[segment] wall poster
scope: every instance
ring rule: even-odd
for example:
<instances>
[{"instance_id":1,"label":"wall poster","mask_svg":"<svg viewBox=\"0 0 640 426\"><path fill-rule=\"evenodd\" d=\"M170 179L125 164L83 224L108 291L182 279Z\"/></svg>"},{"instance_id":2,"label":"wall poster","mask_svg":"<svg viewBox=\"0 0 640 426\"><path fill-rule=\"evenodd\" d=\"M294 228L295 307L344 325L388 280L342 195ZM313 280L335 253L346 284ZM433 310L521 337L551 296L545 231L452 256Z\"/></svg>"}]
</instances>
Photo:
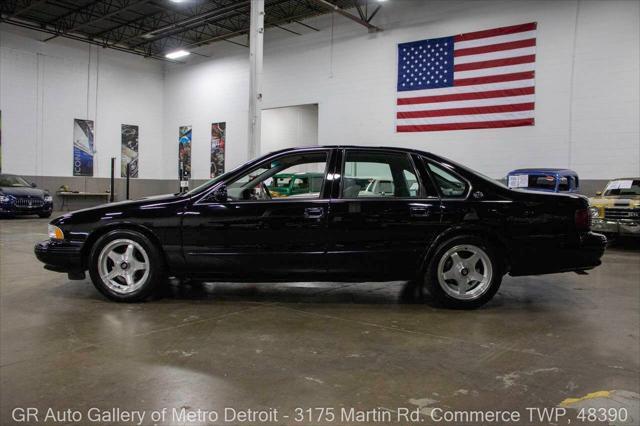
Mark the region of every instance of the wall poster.
<instances>
[{"instance_id":1,"label":"wall poster","mask_svg":"<svg viewBox=\"0 0 640 426\"><path fill-rule=\"evenodd\" d=\"M180 180L188 180L191 176L191 153L192 131L192 126L179 126L179 159L178 172Z\"/></svg>"},{"instance_id":2,"label":"wall poster","mask_svg":"<svg viewBox=\"0 0 640 426\"><path fill-rule=\"evenodd\" d=\"M126 177L126 170L127 164L130 164L130 172L129 176L132 178L138 178L138 157L139 127L136 125L121 124L121 177Z\"/></svg>"},{"instance_id":3,"label":"wall poster","mask_svg":"<svg viewBox=\"0 0 640 426\"><path fill-rule=\"evenodd\" d=\"M210 177L213 178L218 176L224 173L225 150L226 134L226 122L220 122L218 123L212 123L211 128L211 166Z\"/></svg>"},{"instance_id":4,"label":"wall poster","mask_svg":"<svg viewBox=\"0 0 640 426\"><path fill-rule=\"evenodd\" d=\"M90 120L74 119L73 146L73 176L93 176L94 144L94 122Z\"/></svg>"}]
</instances>

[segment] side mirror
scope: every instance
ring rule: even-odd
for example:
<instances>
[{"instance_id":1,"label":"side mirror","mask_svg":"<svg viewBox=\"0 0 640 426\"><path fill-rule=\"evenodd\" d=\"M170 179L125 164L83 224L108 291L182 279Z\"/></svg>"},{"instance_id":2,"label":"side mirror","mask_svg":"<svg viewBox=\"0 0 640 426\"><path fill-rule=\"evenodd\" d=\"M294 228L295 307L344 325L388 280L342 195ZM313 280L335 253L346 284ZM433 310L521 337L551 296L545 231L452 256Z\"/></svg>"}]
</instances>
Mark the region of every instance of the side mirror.
<instances>
[{"instance_id":1,"label":"side mirror","mask_svg":"<svg viewBox=\"0 0 640 426\"><path fill-rule=\"evenodd\" d=\"M36 183L31 183L31 187L34 188L38 187L37 186Z\"/></svg>"},{"instance_id":2,"label":"side mirror","mask_svg":"<svg viewBox=\"0 0 640 426\"><path fill-rule=\"evenodd\" d=\"M220 186L210 194L208 198L212 201L217 202L224 202L228 201L228 196L227 189L226 185L223 184Z\"/></svg>"},{"instance_id":3,"label":"side mirror","mask_svg":"<svg viewBox=\"0 0 640 426\"><path fill-rule=\"evenodd\" d=\"M596 196L601 196L602 195L602 191L597 191L596 194Z\"/></svg>"}]
</instances>

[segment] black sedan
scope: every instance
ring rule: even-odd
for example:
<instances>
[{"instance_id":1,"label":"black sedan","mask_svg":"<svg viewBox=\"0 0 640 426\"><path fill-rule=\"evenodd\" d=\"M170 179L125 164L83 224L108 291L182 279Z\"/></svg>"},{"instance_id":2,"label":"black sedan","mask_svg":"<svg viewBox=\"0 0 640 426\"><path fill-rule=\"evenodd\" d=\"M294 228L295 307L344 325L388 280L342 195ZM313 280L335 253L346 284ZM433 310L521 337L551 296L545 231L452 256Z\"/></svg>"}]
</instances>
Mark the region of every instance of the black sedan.
<instances>
[{"instance_id":1,"label":"black sedan","mask_svg":"<svg viewBox=\"0 0 640 426\"><path fill-rule=\"evenodd\" d=\"M17 215L37 215L42 218L46 218L50 217L53 209L53 200L49 192L45 190L37 189L35 184L29 183L23 178L16 175L4 174L0 174L0 217L9 217Z\"/></svg>"},{"instance_id":2,"label":"black sedan","mask_svg":"<svg viewBox=\"0 0 640 426\"><path fill-rule=\"evenodd\" d=\"M363 281L414 280L420 289L427 289L435 301L450 307L471 308L480 306L495 296L504 274L523 275L585 270L598 266L607 241L602 235L591 232L587 198L576 195L549 194L510 189L457 163L429 153L407 149L338 146L281 150L259 158L185 193L105 205L64 215L50 222L49 239L36 245L35 252L47 269L69 273L69 278L83 278L87 269L96 288L114 301L142 301L161 288L169 276L216 280L288 281L303 280ZM288 174L297 188L293 196L270 193L275 174ZM324 174L322 185L311 188L295 175L312 172ZM375 192L366 190L373 182L382 183Z\"/></svg>"}]
</instances>

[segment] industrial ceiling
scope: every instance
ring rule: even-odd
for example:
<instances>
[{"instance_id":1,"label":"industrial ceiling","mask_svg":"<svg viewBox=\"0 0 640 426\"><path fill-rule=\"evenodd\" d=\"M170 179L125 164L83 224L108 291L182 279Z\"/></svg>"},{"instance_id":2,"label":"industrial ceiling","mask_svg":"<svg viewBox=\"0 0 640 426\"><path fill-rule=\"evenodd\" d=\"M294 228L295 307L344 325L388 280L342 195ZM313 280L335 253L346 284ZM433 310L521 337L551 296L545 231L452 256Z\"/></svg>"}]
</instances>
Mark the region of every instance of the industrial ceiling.
<instances>
[{"instance_id":1,"label":"industrial ceiling","mask_svg":"<svg viewBox=\"0 0 640 426\"><path fill-rule=\"evenodd\" d=\"M46 41L59 37L69 38L109 48L158 59L164 59L167 52L178 49L192 50L210 43L223 40L238 44L247 45L247 41L237 37L247 34L249 30L251 0L56 0L0 0L0 22L48 33ZM265 26L298 35L301 30L318 30L302 21L311 17L333 12L339 13L373 30L380 30L370 23L381 6L375 0L265 0ZM354 9L352 13L346 9Z\"/></svg>"}]
</instances>

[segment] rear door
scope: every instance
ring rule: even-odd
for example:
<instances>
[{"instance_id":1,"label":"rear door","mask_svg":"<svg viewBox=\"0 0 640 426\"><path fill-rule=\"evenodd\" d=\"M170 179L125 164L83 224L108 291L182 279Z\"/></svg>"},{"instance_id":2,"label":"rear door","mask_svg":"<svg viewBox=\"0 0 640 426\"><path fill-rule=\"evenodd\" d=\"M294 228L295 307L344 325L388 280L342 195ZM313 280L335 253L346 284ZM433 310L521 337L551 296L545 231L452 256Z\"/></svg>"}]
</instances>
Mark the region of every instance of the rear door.
<instances>
[{"instance_id":1,"label":"rear door","mask_svg":"<svg viewBox=\"0 0 640 426\"><path fill-rule=\"evenodd\" d=\"M440 228L440 202L437 193L424 168L420 170L415 167L415 159L411 154L393 150L349 148L339 151L338 172L334 174L334 183L329 220L329 245L327 261L330 272L341 274L351 273L354 277L391 278L413 277L426 249Z\"/></svg>"}]
</instances>

